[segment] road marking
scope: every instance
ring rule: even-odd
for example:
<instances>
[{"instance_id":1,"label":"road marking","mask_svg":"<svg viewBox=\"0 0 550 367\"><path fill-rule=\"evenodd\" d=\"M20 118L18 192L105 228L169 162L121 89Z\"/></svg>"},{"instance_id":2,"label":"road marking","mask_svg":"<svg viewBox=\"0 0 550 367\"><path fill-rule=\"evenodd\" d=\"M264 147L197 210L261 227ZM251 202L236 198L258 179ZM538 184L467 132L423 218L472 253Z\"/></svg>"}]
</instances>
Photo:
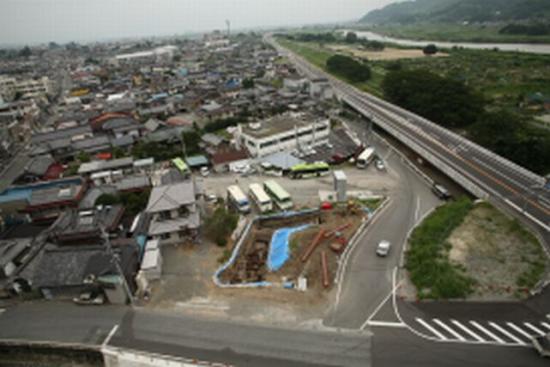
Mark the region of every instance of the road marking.
<instances>
[{"instance_id":1,"label":"road marking","mask_svg":"<svg viewBox=\"0 0 550 367\"><path fill-rule=\"evenodd\" d=\"M541 321L541 325L542 325L546 328L550 330L550 325L548 323L542 322Z\"/></svg>"},{"instance_id":2,"label":"road marking","mask_svg":"<svg viewBox=\"0 0 550 367\"><path fill-rule=\"evenodd\" d=\"M0 308L0 315L4 313L6 310L5 308Z\"/></svg>"},{"instance_id":3,"label":"road marking","mask_svg":"<svg viewBox=\"0 0 550 367\"><path fill-rule=\"evenodd\" d=\"M525 345L525 343L514 335L510 333L506 330L497 324L493 322L489 322L490 327L491 326L517 343L521 345Z\"/></svg>"},{"instance_id":4,"label":"road marking","mask_svg":"<svg viewBox=\"0 0 550 367\"><path fill-rule=\"evenodd\" d=\"M395 292L400 285L401 282L400 282L396 284L396 268L394 268L392 274L392 289L390 292L382 301L376 308L362 326L361 324L360 330L363 330L369 323L370 325L371 320L379 311L383 306L389 299L391 297L395 295Z\"/></svg>"},{"instance_id":5,"label":"road marking","mask_svg":"<svg viewBox=\"0 0 550 367\"><path fill-rule=\"evenodd\" d=\"M471 324L478 329L496 341L500 343L505 344L505 341L500 338L493 333L489 330L486 329L478 323L474 321L470 321L470 325Z\"/></svg>"},{"instance_id":6,"label":"road marking","mask_svg":"<svg viewBox=\"0 0 550 367\"><path fill-rule=\"evenodd\" d=\"M404 328L407 326L403 323L399 322L394 322L376 321L367 321L367 324L370 326L390 327L403 328Z\"/></svg>"},{"instance_id":7,"label":"road marking","mask_svg":"<svg viewBox=\"0 0 550 367\"><path fill-rule=\"evenodd\" d=\"M420 198L421 197L417 196L416 205L415 214L414 219L415 217L415 224L418 220L418 219L420 208Z\"/></svg>"},{"instance_id":8,"label":"road marking","mask_svg":"<svg viewBox=\"0 0 550 367\"><path fill-rule=\"evenodd\" d=\"M102 344L102 348L104 348L109 342L113 336L117 331L119 327L119 325L117 324L115 324L105 339Z\"/></svg>"},{"instance_id":9,"label":"road marking","mask_svg":"<svg viewBox=\"0 0 550 367\"><path fill-rule=\"evenodd\" d=\"M511 322L507 322L506 324L511 328L518 332L519 333L523 335L529 339L533 338L532 337L532 335L526 332L522 329Z\"/></svg>"},{"instance_id":10,"label":"road marking","mask_svg":"<svg viewBox=\"0 0 550 367\"><path fill-rule=\"evenodd\" d=\"M530 323L528 322L524 322L524 325L532 330L541 336L546 334L545 332L536 327Z\"/></svg>"},{"instance_id":11,"label":"road marking","mask_svg":"<svg viewBox=\"0 0 550 367\"><path fill-rule=\"evenodd\" d=\"M441 339L444 340L449 340L444 335L437 330L435 329L426 322L423 320L419 318L414 319L423 326Z\"/></svg>"},{"instance_id":12,"label":"road marking","mask_svg":"<svg viewBox=\"0 0 550 367\"><path fill-rule=\"evenodd\" d=\"M482 342L486 342L485 339L484 339L474 332L456 320L451 320L452 323L474 338L479 341Z\"/></svg>"},{"instance_id":13,"label":"road marking","mask_svg":"<svg viewBox=\"0 0 550 367\"><path fill-rule=\"evenodd\" d=\"M433 319L433 322L437 324L444 329L461 341L465 341L466 339L448 326L442 322L438 319Z\"/></svg>"}]
</instances>

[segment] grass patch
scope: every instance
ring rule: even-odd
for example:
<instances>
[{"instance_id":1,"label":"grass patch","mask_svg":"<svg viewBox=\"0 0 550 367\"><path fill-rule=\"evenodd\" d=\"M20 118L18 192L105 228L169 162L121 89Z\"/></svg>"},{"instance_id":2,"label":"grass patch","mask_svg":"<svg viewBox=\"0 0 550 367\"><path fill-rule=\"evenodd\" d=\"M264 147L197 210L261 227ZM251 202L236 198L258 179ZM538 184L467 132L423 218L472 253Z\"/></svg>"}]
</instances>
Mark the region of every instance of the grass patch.
<instances>
[{"instance_id":1,"label":"grass patch","mask_svg":"<svg viewBox=\"0 0 550 367\"><path fill-rule=\"evenodd\" d=\"M462 266L451 264L448 257L450 246L447 239L454 229L458 227L473 207L473 203L468 198L462 198L456 201L447 203L437 209L418 227L412 233L410 240L410 247L406 257L406 267L410 274L412 282L418 290L419 298L442 299L464 298L471 293L474 280L466 275Z\"/></svg>"}]
</instances>

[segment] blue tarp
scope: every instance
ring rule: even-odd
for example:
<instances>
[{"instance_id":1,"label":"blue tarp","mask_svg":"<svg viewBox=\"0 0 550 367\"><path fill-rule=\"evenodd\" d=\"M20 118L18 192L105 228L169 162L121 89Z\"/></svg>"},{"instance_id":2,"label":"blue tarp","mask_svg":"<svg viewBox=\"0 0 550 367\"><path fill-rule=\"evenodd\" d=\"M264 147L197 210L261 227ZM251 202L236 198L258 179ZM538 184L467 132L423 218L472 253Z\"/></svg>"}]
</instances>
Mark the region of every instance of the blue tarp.
<instances>
[{"instance_id":1,"label":"blue tarp","mask_svg":"<svg viewBox=\"0 0 550 367\"><path fill-rule=\"evenodd\" d=\"M292 234L303 230L310 225L303 225L297 227L289 228L285 228L279 229L274 232L271 240L269 252L267 262L268 269L271 271L277 271L283 266L290 256L289 251L289 239Z\"/></svg>"}]
</instances>

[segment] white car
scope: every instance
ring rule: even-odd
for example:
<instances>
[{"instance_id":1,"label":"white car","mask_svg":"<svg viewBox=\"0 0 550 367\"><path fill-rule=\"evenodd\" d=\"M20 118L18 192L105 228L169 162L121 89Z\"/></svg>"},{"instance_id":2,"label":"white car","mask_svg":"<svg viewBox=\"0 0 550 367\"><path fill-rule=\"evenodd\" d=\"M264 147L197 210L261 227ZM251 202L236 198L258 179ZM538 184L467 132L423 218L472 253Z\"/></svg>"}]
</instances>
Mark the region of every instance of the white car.
<instances>
[{"instance_id":1,"label":"white car","mask_svg":"<svg viewBox=\"0 0 550 367\"><path fill-rule=\"evenodd\" d=\"M200 171L201 176L206 177L210 174L209 168L207 167L202 167L201 166Z\"/></svg>"},{"instance_id":2,"label":"white car","mask_svg":"<svg viewBox=\"0 0 550 367\"><path fill-rule=\"evenodd\" d=\"M385 166L384 162L380 159L378 159L375 163L376 168L380 171L384 171L385 170Z\"/></svg>"},{"instance_id":3,"label":"white car","mask_svg":"<svg viewBox=\"0 0 550 367\"><path fill-rule=\"evenodd\" d=\"M389 241L385 240L381 240L376 249L376 254L381 257L386 257L388 254L390 250L391 245Z\"/></svg>"}]
</instances>

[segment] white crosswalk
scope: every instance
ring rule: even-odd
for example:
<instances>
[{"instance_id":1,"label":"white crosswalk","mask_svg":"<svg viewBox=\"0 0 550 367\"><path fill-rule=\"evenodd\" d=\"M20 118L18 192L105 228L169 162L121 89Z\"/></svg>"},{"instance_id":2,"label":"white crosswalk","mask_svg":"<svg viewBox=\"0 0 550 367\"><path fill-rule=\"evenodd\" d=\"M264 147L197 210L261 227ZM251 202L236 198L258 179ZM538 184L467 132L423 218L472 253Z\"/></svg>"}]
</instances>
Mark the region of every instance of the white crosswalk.
<instances>
[{"instance_id":1,"label":"white crosswalk","mask_svg":"<svg viewBox=\"0 0 550 367\"><path fill-rule=\"evenodd\" d=\"M550 332L550 323L541 321L539 322L506 322L481 321L477 320L460 321L454 319L448 320L444 320L436 318L427 320L420 318L416 318L416 327L414 329L437 340L486 344L494 344L526 346L531 344L532 337L543 335Z\"/></svg>"}]
</instances>

